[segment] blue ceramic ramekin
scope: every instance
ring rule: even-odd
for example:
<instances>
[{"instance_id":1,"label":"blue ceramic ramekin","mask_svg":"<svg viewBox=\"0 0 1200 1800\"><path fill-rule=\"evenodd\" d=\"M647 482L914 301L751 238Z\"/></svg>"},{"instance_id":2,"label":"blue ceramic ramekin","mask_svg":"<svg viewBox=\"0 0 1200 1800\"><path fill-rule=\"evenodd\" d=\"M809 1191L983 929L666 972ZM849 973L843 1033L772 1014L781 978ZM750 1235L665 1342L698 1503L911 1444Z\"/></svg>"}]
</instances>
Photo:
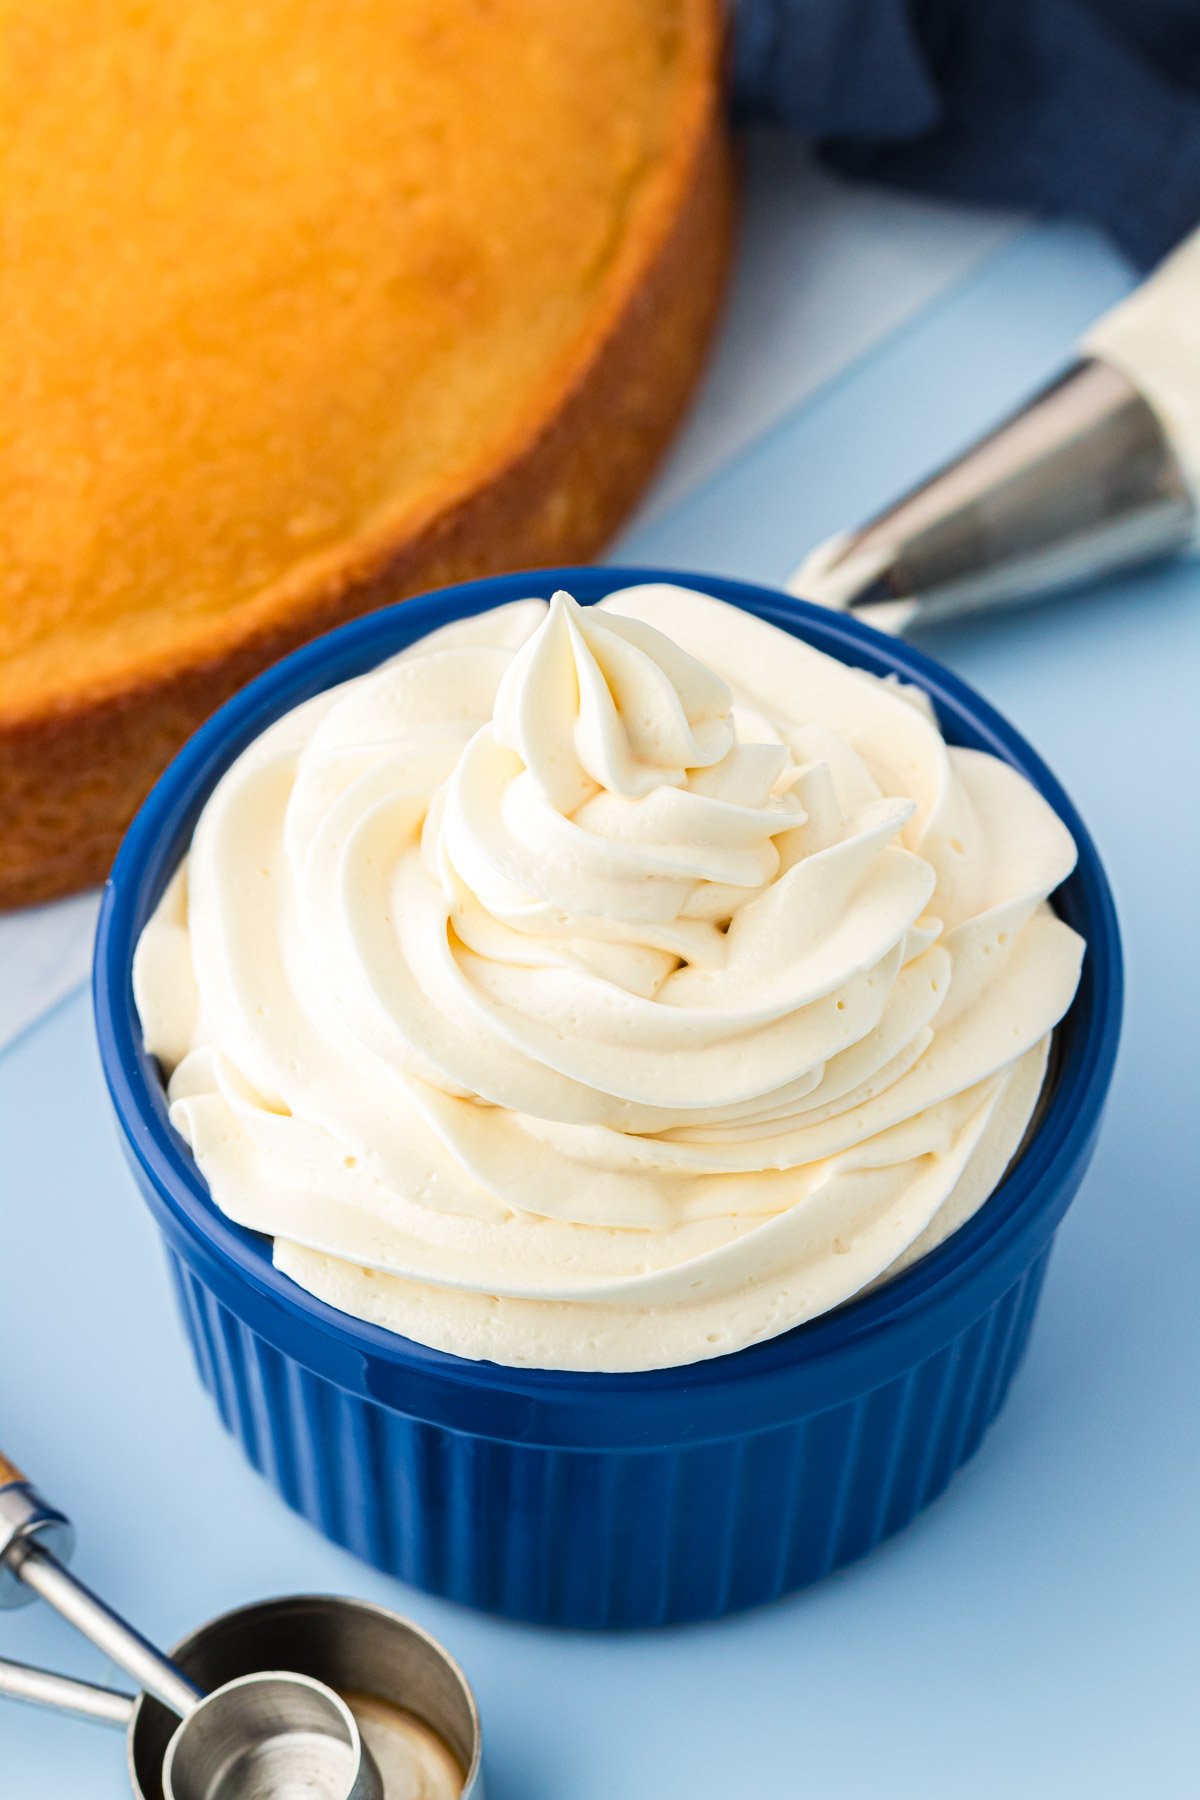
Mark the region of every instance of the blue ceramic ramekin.
<instances>
[{"instance_id":1,"label":"blue ceramic ramekin","mask_svg":"<svg viewBox=\"0 0 1200 1800\"><path fill-rule=\"evenodd\" d=\"M975 1449L1002 1402L1028 1339L1052 1238L1089 1162L1115 1058L1121 1007L1121 953L1111 894L1092 842L1062 788L1026 743L979 696L924 656L857 623L761 587L654 570L587 568L538 572L470 583L360 619L290 656L222 708L167 769L128 832L103 899L95 959L95 1007L102 1060L129 1161L164 1237L178 1301L202 1379L250 1460L325 1534L379 1567L421 1587L493 1613L572 1626L638 1626L714 1616L779 1596L860 1555L914 1518ZM272 1268L271 1245L218 1213L186 1147L169 1125L158 1067L144 1052L130 984L133 949L220 773L268 723L324 687L364 671L445 621L563 585L585 601L635 581L676 580L733 602L860 668L899 675L929 692L948 740L994 752L1025 773L1057 811L1076 839L1080 861L1055 902L1088 943L1079 993L1059 1032L1055 1085L1031 1144L992 1199L945 1244L886 1287L776 1339L696 1366L620 1375L527 1371L461 1360L352 1319L313 1299Z\"/></svg>"}]
</instances>

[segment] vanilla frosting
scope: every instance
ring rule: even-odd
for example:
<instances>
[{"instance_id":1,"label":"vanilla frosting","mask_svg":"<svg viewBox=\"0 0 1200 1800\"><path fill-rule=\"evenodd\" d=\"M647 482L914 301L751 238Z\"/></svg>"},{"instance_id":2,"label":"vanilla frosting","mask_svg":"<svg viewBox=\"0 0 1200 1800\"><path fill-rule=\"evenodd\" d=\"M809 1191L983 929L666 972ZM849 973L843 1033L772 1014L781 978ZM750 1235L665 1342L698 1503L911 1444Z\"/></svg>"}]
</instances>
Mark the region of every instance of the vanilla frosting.
<instances>
[{"instance_id":1,"label":"vanilla frosting","mask_svg":"<svg viewBox=\"0 0 1200 1800\"><path fill-rule=\"evenodd\" d=\"M133 975L147 1045L169 1072L170 1112L223 1211L273 1239L277 1267L333 1306L459 1356L546 1368L618 1371L692 1363L772 1336L833 1307L930 1250L984 1202L1020 1146L1043 1084L1051 1031L1073 999L1084 945L1046 902L1076 860L1070 834L1026 780L995 757L947 745L921 692L850 669L755 616L688 589L628 587L595 606L525 600L438 630L389 662L300 706L267 730L230 767L205 806L191 848L139 943Z\"/></svg>"}]
</instances>

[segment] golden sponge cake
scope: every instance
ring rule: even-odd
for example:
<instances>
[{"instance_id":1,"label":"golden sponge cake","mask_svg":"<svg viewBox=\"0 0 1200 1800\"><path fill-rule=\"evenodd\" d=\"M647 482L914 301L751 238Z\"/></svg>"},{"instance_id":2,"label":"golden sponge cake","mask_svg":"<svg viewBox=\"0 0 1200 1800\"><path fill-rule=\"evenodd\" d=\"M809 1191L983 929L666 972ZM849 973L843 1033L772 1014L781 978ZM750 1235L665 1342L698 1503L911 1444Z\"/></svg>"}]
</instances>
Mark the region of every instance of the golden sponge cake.
<instances>
[{"instance_id":1,"label":"golden sponge cake","mask_svg":"<svg viewBox=\"0 0 1200 1800\"><path fill-rule=\"evenodd\" d=\"M720 108L720 30L716 0L364 0L141 0L0 0L0 850L0 906L42 899L102 878L124 825L162 764L216 703L272 659L317 632L383 601L472 574L592 555L634 499L684 406L714 320L730 237L730 176Z\"/></svg>"}]
</instances>

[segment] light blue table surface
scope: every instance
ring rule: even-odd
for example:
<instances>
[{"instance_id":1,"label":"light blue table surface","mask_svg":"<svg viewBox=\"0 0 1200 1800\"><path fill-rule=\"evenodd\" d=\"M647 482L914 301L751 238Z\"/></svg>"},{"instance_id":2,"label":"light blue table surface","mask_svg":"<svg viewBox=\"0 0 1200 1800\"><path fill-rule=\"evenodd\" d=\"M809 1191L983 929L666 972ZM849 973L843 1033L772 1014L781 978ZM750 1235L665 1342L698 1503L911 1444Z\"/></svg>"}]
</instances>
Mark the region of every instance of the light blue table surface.
<instances>
[{"instance_id":1,"label":"light blue table surface","mask_svg":"<svg viewBox=\"0 0 1200 1800\"><path fill-rule=\"evenodd\" d=\"M99 1075L87 999L77 993L0 1059L0 1439L75 1516L82 1544L77 1567L152 1633L168 1641L213 1612L256 1596L297 1589L353 1592L405 1609L449 1643L473 1677L485 1716L492 1800L809 1800L1107 1800L1193 1800L1200 1791L1200 1595L1197 1278L1200 871L1200 566L1143 574L1027 614L944 630L924 643L1003 708L1056 768L1089 822L1112 874L1127 945L1129 992L1124 1047L1097 1160L1060 1237L1030 1355L994 1433L945 1497L899 1539L820 1587L747 1617L659 1634L601 1637L554 1634L479 1618L378 1577L289 1514L229 1443L195 1380L173 1315L155 1235L120 1160ZM1086 234L1042 228L1016 241L800 409L722 476L619 548L634 557L780 581L814 540L863 514L958 445L1061 362L1076 334L1129 284L1123 267ZM114 1800L125 1791L120 1739L95 1728L12 1707L0 1714L0 1800ZM0 1651L112 1680L114 1671L37 1607L0 1619Z\"/></svg>"}]
</instances>

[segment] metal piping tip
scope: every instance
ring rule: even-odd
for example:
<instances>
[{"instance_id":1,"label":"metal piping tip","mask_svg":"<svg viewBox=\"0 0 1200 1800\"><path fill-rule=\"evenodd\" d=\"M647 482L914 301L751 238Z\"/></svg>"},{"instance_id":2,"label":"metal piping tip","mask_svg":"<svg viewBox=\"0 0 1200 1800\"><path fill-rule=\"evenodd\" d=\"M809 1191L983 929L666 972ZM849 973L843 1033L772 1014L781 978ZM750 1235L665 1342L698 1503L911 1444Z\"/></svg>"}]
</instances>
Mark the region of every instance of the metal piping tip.
<instances>
[{"instance_id":1,"label":"metal piping tip","mask_svg":"<svg viewBox=\"0 0 1200 1800\"><path fill-rule=\"evenodd\" d=\"M915 599L899 595L893 583L897 573L892 552L882 543L875 545L862 542L866 531L837 533L815 548L790 578L789 589L799 596L840 611L853 612L868 619L875 627L896 635L901 634L916 612Z\"/></svg>"},{"instance_id":2,"label":"metal piping tip","mask_svg":"<svg viewBox=\"0 0 1200 1800\"><path fill-rule=\"evenodd\" d=\"M1075 587L1122 568L1181 551L1196 541L1197 505L1174 447L1157 413L1127 377L1104 361L1089 359L1078 363L990 434L860 529L826 540L798 568L787 585L796 595L854 614L890 633Z\"/></svg>"}]
</instances>

